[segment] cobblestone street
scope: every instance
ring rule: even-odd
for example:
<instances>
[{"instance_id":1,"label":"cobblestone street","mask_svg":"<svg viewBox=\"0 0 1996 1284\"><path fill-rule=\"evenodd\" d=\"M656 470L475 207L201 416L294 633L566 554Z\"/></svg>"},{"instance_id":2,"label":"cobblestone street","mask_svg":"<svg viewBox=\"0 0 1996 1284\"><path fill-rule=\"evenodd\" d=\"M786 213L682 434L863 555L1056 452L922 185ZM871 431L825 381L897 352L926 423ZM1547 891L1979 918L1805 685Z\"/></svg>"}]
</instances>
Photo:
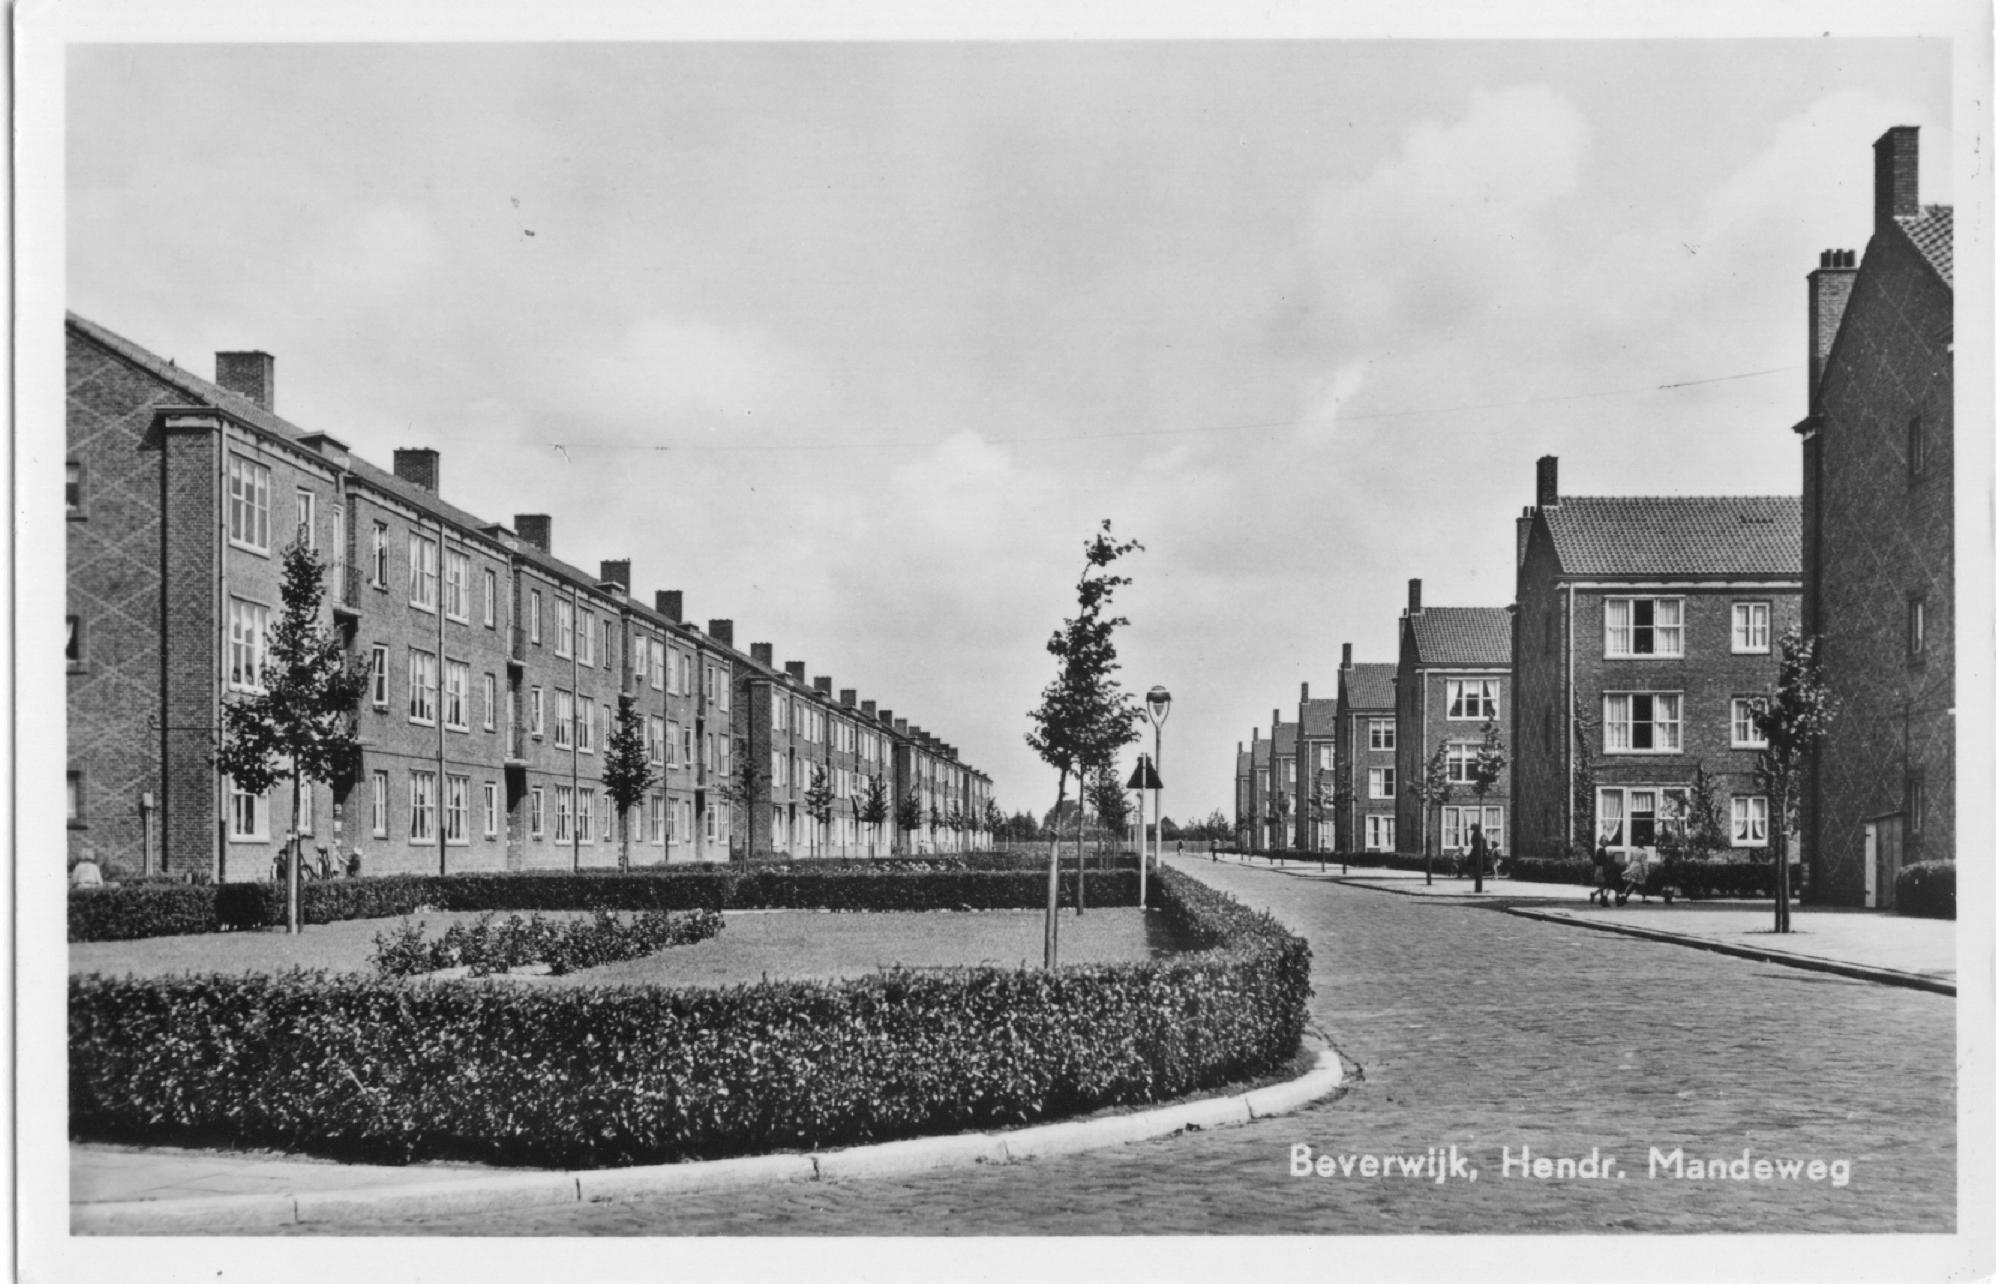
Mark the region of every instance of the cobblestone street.
<instances>
[{"instance_id":1,"label":"cobblestone street","mask_svg":"<svg viewBox=\"0 0 1996 1284\"><path fill-rule=\"evenodd\" d=\"M1315 963L1314 1019L1347 1060L1345 1095L1298 1115L1071 1158L897 1180L829 1182L648 1201L287 1229L287 1233L462 1235L1005 1235L1653 1232L1950 1232L1955 1222L1954 1002L1947 997L1791 969L1456 905L1286 877L1270 871L1189 861L1179 866L1274 914L1311 940ZM1753 1158L1848 1161L1849 1182L1650 1177L1650 1148L1696 1160ZM1338 1156L1411 1156L1453 1146L1477 1179L1392 1176L1291 1176L1293 1145ZM1614 1156L1620 1169L1608 1179L1505 1177L1504 1148L1515 1158Z\"/></svg>"}]
</instances>

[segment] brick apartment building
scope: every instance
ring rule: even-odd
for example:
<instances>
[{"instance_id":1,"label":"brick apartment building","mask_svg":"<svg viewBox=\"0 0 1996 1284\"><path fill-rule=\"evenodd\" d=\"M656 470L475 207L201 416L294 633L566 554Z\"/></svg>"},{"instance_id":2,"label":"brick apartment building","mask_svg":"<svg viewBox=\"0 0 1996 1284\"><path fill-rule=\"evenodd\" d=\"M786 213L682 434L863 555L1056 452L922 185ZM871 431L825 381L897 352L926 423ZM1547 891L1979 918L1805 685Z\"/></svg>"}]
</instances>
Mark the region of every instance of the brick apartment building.
<instances>
[{"instance_id":1,"label":"brick apartment building","mask_svg":"<svg viewBox=\"0 0 1996 1284\"><path fill-rule=\"evenodd\" d=\"M1494 722L1509 755L1508 689L1511 683L1511 616L1508 607L1423 607L1420 579L1412 579L1400 627L1400 651L1394 686L1397 747L1397 847L1415 854L1428 849L1429 826L1439 824L1437 851L1462 851L1469 843L1471 826L1480 823L1491 847L1507 850L1511 770L1508 764L1494 788L1479 802L1471 792L1468 773L1487 722ZM1445 748L1451 778L1458 783L1455 799L1442 808L1425 808L1406 783L1419 778L1432 754Z\"/></svg>"},{"instance_id":2,"label":"brick apartment building","mask_svg":"<svg viewBox=\"0 0 1996 1284\"><path fill-rule=\"evenodd\" d=\"M1236 831L1240 850L1259 853L1270 849L1271 831L1269 820L1273 799L1271 776L1271 741L1262 738L1257 727L1251 729L1251 736L1246 749L1244 770L1237 767Z\"/></svg>"},{"instance_id":3,"label":"brick apartment building","mask_svg":"<svg viewBox=\"0 0 1996 1284\"><path fill-rule=\"evenodd\" d=\"M1604 844L1619 852L1655 847L1660 832L1684 808L1695 772L1702 765L1714 787L1720 818L1738 855L1768 846L1768 798L1754 783L1755 758L1763 745L1751 715L1778 683L1779 637L1800 619L1801 508L1797 497L1566 497L1559 493L1557 458L1538 460L1536 502L1519 517L1512 702L1513 847L1524 855L1556 855Z\"/></svg>"},{"instance_id":4,"label":"brick apartment building","mask_svg":"<svg viewBox=\"0 0 1996 1284\"><path fill-rule=\"evenodd\" d=\"M1351 644L1345 643L1339 670L1334 764L1336 775L1335 796L1338 800L1335 843L1337 851L1396 851L1398 759L1394 688L1396 665L1383 663L1353 663Z\"/></svg>"},{"instance_id":5,"label":"brick apartment building","mask_svg":"<svg viewBox=\"0 0 1996 1284\"><path fill-rule=\"evenodd\" d=\"M1297 846L1308 851L1334 850L1333 818L1335 814L1337 709L1336 699L1312 699L1308 682L1301 685L1297 719L1293 725L1296 741L1294 756L1299 776L1296 788Z\"/></svg>"},{"instance_id":6,"label":"brick apartment building","mask_svg":"<svg viewBox=\"0 0 1996 1284\"><path fill-rule=\"evenodd\" d=\"M1295 847L1300 799L1297 788L1297 725L1283 723L1279 708L1272 711L1271 733L1268 739L1268 783L1264 800L1263 817L1266 827L1266 851L1287 850Z\"/></svg>"},{"instance_id":7,"label":"brick apartment building","mask_svg":"<svg viewBox=\"0 0 1996 1284\"><path fill-rule=\"evenodd\" d=\"M1864 252L1828 251L1808 280L1808 415L1795 427L1802 439L1803 628L1819 638L1824 678L1842 700L1842 712L1814 757L1804 791L1801 824L1813 898L1835 904L1891 906L1895 871L1904 862L1955 859L1955 666L1952 208L1920 204L1918 128L1899 125L1874 143L1874 224Z\"/></svg>"},{"instance_id":8,"label":"brick apartment building","mask_svg":"<svg viewBox=\"0 0 1996 1284\"><path fill-rule=\"evenodd\" d=\"M392 473L351 454L334 436L300 429L274 414L274 360L261 352L219 354L212 384L81 318L67 320L68 851L137 869L192 870L231 880L266 877L293 821L288 787L261 798L239 792L211 766L223 699L258 687L269 628L280 615L281 551L296 537L312 543L328 566L326 618L371 679L355 716L362 751L342 780L306 789L295 820L308 849L361 850L365 873L551 868L615 864L621 831L600 768L620 706L632 705L663 779L627 817L635 861L715 861L748 851L746 807L723 791L737 748L735 673L752 662L733 650L731 623L711 620L706 634L680 620L680 593L661 591L650 609L630 597L630 563L606 560L594 576L553 557L547 515L519 515L511 527L482 520L439 498L441 457L429 449L397 450ZM943 779L964 805L989 795L989 781L954 761Z\"/></svg>"},{"instance_id":9,"label":"brick apartment building","mask_svg":"<svg viewBox=\"0 0 1996 1284\"><path fill-rule=\"evenodd\" d=\"M1254 814L1253 805L1253 754L1245 743L1237 741L1234 776L1234 831L1236 848L1250 851L1251 818Z\"/></svg>"}]
</instances>

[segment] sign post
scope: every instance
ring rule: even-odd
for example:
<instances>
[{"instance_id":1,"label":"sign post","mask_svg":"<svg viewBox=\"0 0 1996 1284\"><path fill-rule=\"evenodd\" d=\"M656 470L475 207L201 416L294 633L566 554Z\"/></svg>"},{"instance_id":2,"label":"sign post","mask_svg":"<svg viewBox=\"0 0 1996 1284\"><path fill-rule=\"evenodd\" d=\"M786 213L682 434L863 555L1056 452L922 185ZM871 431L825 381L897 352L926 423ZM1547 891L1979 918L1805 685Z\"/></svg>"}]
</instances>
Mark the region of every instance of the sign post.
<instances>
[{"instance_id":1,"label":"sign post","mask_svg":"<svg viewBox=\"0 0 1996 1284\"><path fill-rule=\"evenodd\" d=\"M1137 763L1125 788L1139 792L1140 817L1139 836L1140 908L1147 908L1147 871L1150 858L1147 837L1143 832L1141 818L1143 793L1148 790L1161 800L1161 781L1149 755L1139 755ZM1161 859L1161 804L1153 802L1153 819L1158 825L1158 852Z\"/></svg>"}]
</instances>

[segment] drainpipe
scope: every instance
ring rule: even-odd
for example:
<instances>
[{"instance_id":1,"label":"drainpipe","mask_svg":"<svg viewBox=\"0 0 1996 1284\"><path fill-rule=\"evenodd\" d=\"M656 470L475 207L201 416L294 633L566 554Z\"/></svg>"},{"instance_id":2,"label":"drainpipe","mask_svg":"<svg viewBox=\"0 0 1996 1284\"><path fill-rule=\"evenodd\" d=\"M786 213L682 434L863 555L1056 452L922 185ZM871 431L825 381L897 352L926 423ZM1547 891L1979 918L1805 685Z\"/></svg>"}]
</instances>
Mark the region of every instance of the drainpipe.
<instances>
[{"instance_id":1,"label":"drainpipe","mask_svg":"<svg viewBox=\"0 0 1996 1284\"><path fill-rule=\"evenodd\" d=\"M1564 744L1567 787L1565 803L1563 809L1567 842L1571 841L1575 816L1576 801L1573 796L1576 766L1574 755L1575 725L1574 690L1574 625L1575 591L1571 582L1562 586L1566 594L1566 627L1562 719L1569 729ZM1596 836L1591 833L1585 839L1591 854Z\"/></svg>"},{"instance_id":2,"label":"drainpipe","mask_svg":"<svg viewBox=\"0 0 1996 1284\"><path fill-rule=\"evenodd\" d=\"M445 617L444 594L447 564L444 525L439 517L435 522L437 537L438 582L435 600L439 706L437 710L437 791L434 801L439 877L447 874L445 837L448 800L448 782L446 758L446 715L444 704L447 698L448 666L445 654Z\"/></svg>"},{"instance_id":3,"label":"drainpipe","mask_svg":"<svg viewBox=\"0 0 1996 1284\"><path fill-rule=\"evenodd\" d=\"M579 689L579 645L581 630L578 589L571 583L569 587L571 610L570 631L571 687L571 830L572 872L579 872L579 837L582 808L579 787L579 729L582 724L582 694Z\"/></svg>"},{"instance_id":4,"label":"drainpipe","mask_svg":"<svg viewBox=\"0 0 1996 1284\"><path fill-rule=\"evenodd\" d=\"M227 450L226 445L227 423L218 417L216 434L217 522L214 539L216 573L215 619L217 630L213 727L214 744L219 747L222 742L222 695L227 689L228 636L227 543L228 501L226 471ZM217 843L213 880L219 885L226 877L229 824L227 787L222 773L217 770L215 782L217 809Z\"/></svg>"}]
</instances>

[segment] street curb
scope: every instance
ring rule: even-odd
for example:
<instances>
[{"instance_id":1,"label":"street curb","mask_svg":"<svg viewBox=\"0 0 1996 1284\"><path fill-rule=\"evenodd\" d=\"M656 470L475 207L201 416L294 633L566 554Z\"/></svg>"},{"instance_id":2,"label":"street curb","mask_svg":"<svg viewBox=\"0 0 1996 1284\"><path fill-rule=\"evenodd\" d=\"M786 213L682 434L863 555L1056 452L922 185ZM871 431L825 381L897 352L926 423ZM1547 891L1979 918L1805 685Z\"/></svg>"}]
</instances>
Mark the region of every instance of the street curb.
<instances>
[{"instance_id":1,"label":"street curb","mask_svg":"<svg viewBox=\"0 0 1996 1284\"><path fill-rule=\"evenodd\" d=\"M372 1189L71 1204L71 1234L160 1234L284 1226L375 1214L463 1213L804 1182L917 1174L942 1169L1001 1165L1106 1148L1192 1130L1234 1126L1293 1111L1335 1094L1345 1080L1341 1060L1329 1044L1310 1036L1317 1049L1314 1068L1293 1080L1236 1096L1193 1101L1122 1115L1042 1125L1011 1131L918 1138L812 1154L785 1154L593 1171L511 1174Z\"/></svg>"},{"instance_id":2,"label":"street curb","mask_svg":"<svg viewBox=\"0 0 1996 1284\"><path fill-rule=\"evenodd\" d=\"M1506 906L1505 911L1517 916L1680 945L1762 962L1845 976L1849 978L1921 990L1956 997L1956 983L1899 970L1814 957L1753 946L1745 946L1636 926Z\"/></svg>"}]
</instances>

